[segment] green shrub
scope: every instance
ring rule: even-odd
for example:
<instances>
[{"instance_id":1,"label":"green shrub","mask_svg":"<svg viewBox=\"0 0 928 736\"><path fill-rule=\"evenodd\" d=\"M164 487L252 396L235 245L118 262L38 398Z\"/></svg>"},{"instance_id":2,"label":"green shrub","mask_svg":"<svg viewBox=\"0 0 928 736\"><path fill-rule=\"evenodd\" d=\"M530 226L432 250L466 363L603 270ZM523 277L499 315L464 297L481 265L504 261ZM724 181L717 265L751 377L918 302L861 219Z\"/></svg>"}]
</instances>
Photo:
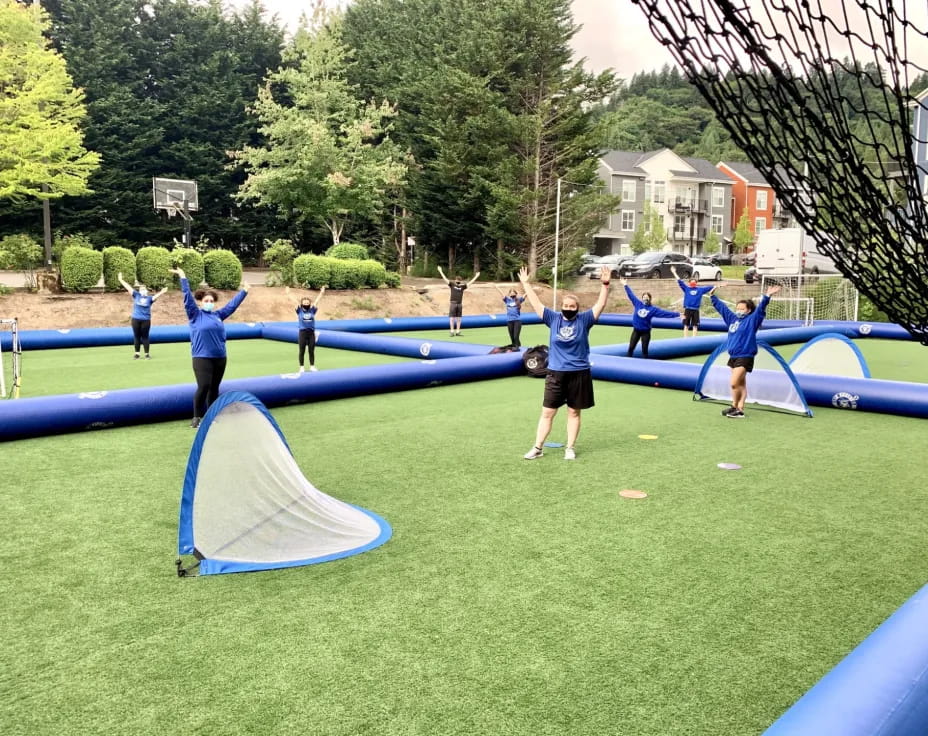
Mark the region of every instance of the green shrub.
<instances>
[{"instance_id":1,"label":"green shrub","mask_svg":"<svg viewBox=\"0 0 928 736\"><path fill-rule=\"evenodd\" d=\"M61 257L61 279L63 290L71 292L86 292L95 287L101 278L103 269L103 253L80 246L71 246L65 249Z\"/></svg>"},{"instance_id":2,"label":"green shrub","mask_svg":"<svg viewBox=\"0 0 928 736\"><path fill-rule=\"evenodd\" d=\"M317 289L325 285L330 285L330 259L320 256L309 254L304 254L297 257L293 263L294 277L297 285L307 288Z\"/></svg>"},{"instance_id":3,"label":"green shrub","mask_svg":"<svg viewBox=\"0 0 928 736\"><path fill-rule=\"evenodd\" d=\"M327 258L329 265L329 288L338 289L359 288L354 284L360 281L361 277L356 265L357 261L348 261L332 258Z\"/></svg>"},{"instance_id":4,"label":"green shrub","mask_svg":"<svg viewBox=\"0 0 928 736\"><path fill-rule=\"evenodd\" d=\"M125 281L131 285L136 281L136 259L131 250L118 246L112 246L103 249L102 253L103 259L103 274L105 289L111 291L118 291L123 288L118 279L120 272Z\"/></svg>"},{"instance_id":5,"label":"green shrub","mask_svg":"<svg viewBox=\"0 0 928 736\"><path fill-rule=\"evenodd\" d=\"M12 264L13 262L11 254L5 251L0 250L0 270L8 270L12 268Z\"/></svg>"},{"instance_id":6,"label":"green shrub","mask_svg":"<svg viewBox=\"0 0 928 736\"><path fill-rule=\"evenodd\" d=\"M326 251L325 256L342 260L365 260L369 258L368 250L364 245L349 243L341 243L332 246Z\"/></svg>"},{"instance_id":7,"label":"green shrub","mask_svg":"<svg viewBox=\"0 0 928 736\"><path fill-rule=\"evenodd\" d=\"M171 254L167 249L159 246L147 246L140 249L136 255L136 277L140 284L144 284L150 289L160 289L169 285L171 281L171 275L168 271L171 267Z\"/></svg>"},{"instance_id":8,"label":"green shrub","mask_svg":"<svg viewBox=\"0 0 928 736\"><path fill-rule=\"evenodd\" d=\"M387 287L392 288L400 288L401 284L401 278L400 274L392 271L386 271L384 278L384 283Z\"/></svg>"},{"instance_id":9,"label":"green shrub","mask_svg":"<svg viewBox=\"0 0 928 736\"><path fill-rule=\"evenodd\" d=\"M286 239L280 239L269 244L263 254L264 261L276 276L274 279L275 285L280 284L287 286L294 285L293 263L298 254L291 241Z\"/></svg>"},{"instance_id":10,"label":"green shrub","mask_svg":"<svg viewBox=\"0 0 928 736\"><path fill-rule=\"evenodd\" d=\"M31 289L37 288L35 270L42 266L44 254L42 246L30 236L25 234L5 236L0 242L0 251L7 254L5 268L9 268L22 271L26 278L26 286Z\"/></svg>"},{"instance_id":11,"label":"green shrub","mask_svg":"<svg viewBox=\"0 0 928 736\"><path fill-rule=\"evenodd\" d=\"M73 246L82 247L93 250L95 246L90 239L81 233L77 233L69 235L64 235L60 231L55 233L52 243L52 255L54 263L61 264L63 252L69 247Z\"/></svg>"},{"instance_id":12,"label":"green shrub","mask_svg":"<svg viewBox=\"0 0 928 736\"><path fill-rule=\"evenodd\" d=\"M382 263L374 260L364 260L359 262L358 266L360 270L364 286L375 289L385 282L386 278L386 270Z\"/></svg>"},{"instance_id":13,"label":"green shrub","mask_svg":"<svg viewBox=\"0 0 928 736\"><path fill-rule=\"evenodd\" d=\"M228 250L222 249L218 249L207 252L204 257L205 280L212 287L216 289L237 289L242 281L242 267L241 263L235 254Z\"/></svg>"},{"instance_id":14,"label":"green shrub","mask_svg":"<svg viewBox=\"0 0 928 736\"><path fill-rule=\"evenodd\" d=\"M180 247L175 247L171 252L171 259L175 267L181 268L184 272L192 289L196 290L203 281L205 276L205 272L204 257L197 250ZM179 280L175 277L173 281L179 287Z\"/></svg>"},{"instance_id":15,"label":"green shrub","mask_svg":"<svg viewBox=\"0 0 928 736\"><path fill-rule=\"evenodd\" d=\"M887 314L877 307L866 295L860 294L858 304L858 320L862 322L889 322L891 321Z\"/></svg>"}]
</instances>

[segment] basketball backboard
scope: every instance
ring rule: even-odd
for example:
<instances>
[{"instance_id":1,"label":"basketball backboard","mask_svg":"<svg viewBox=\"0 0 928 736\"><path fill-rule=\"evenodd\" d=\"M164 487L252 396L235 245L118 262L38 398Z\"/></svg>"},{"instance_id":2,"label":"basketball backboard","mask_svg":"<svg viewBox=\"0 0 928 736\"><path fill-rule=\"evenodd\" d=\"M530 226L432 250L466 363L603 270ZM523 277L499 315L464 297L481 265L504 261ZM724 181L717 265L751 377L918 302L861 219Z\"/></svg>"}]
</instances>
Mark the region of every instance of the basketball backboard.
<instances>
[{"instance_id":1,"label":"basketball backboard","mask_svg":"<svg viewBox=\"0 0 928 736\"><path fill-rule=\"evenodd\" d=\"M198 200L197 183L193 180L187 180L153 177L153 193L154 209L159 210L175 210L183 213L185 206L188 212L198 211Z\"/></svg>"}]
</instances>

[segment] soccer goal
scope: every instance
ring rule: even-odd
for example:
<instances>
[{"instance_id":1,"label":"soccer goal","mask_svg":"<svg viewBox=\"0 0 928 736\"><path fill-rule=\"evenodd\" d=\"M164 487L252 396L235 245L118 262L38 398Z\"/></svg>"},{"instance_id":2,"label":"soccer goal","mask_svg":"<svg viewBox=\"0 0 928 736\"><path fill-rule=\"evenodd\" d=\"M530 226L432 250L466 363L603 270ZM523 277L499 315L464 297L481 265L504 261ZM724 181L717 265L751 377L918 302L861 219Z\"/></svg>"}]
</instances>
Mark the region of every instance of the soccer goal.
<instances>
[{"instance_id":1,"label":"soccer goal","mask_svg":"<svg viewBox=\"0 0 928 736\"><path fill-rule=\"evenodd\" d=\"M11 398L18 398L21 379L21 349L19 341L17 319L0 319L0 399Z\"/></svg>"},{"instance_id":2,"label":"soccer goal","mask_svg":"<svg viewBox=\"0 0 928 736\"><path fill-rule=\"evenodd\" d=\"M794 276L763 276L761 281L762 293L770 285L780 285L780 291L767 308L768 318L801 320L806 326L821 321L856 321L858 317L859 293L856 287L848 280L838 275L803 274Z\"/></svg>"}]
</instances>

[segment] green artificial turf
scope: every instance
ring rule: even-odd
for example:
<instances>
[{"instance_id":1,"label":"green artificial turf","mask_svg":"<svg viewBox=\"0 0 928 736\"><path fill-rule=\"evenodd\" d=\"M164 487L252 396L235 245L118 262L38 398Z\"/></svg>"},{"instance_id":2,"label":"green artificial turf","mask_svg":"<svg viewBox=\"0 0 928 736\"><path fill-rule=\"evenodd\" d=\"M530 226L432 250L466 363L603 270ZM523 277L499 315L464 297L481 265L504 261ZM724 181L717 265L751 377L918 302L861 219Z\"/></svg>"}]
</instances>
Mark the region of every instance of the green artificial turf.
<instances>
[{"instance_id":1,"label":"green artificial turf","mask_svg":"<svg viewBox=\"0 0 928 736\"><path fill-rule=\"evenodd\" d=\"M522 377L289 407L273 411L302 471L321 491L375 511L389 521L395 533L386 546L322 566L181 580L174 573L179 498L193 431L181 421L3 444L2 629L0 652L0 733L13 734L406 734L757 735L928 580L928 495L920 462L928 432L924 420L823 409L810 419L751 409L744 421L724 420L714 404L693 403L685 392L596 382L597 407L585 413L576 462L565 462L559 449L532 463L520 457L532 444L543 382ZM639 502L618 497L621 488L643 489L649 497ZM564 440L563 412L550 439ZM719 462L739 463L742 471L720 471ZM233 452L250 452L247 436Z\"/></svg>"}]
</instances>

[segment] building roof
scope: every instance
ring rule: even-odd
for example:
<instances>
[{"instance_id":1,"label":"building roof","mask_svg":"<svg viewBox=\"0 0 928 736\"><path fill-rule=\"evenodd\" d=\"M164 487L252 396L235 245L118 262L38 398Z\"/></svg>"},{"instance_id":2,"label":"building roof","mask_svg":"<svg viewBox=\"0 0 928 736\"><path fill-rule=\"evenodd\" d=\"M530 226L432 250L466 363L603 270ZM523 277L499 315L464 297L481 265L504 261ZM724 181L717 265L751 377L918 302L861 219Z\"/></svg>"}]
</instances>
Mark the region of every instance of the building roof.
<instances>
[{"instance_id":1,"label":"building roof","mask_svg":"<svg viewBox=\"0 0 928 736\"><path fill-rule=\"evenodd\" d=\"M648 172L640 168L640 164L670 148L647 152L637 152L609 151L600 156L605 165L615 172L646 176ZM671 171L675 176L730 183L730 179L721 172L707 160L687 157L678 157L693 168L696 172L686 171Z\"/></svg>"},{"instance_id":2,"label":"building roof","mask_svg":"<svg viewBox=\"0 0 928 736\"><path fill-rule=\"evenodd\" d=\"M721 161L718 166L725 166L748 184L759 186L770 186L761 172L752 163Z\"/></svg>"}]
</instances>

